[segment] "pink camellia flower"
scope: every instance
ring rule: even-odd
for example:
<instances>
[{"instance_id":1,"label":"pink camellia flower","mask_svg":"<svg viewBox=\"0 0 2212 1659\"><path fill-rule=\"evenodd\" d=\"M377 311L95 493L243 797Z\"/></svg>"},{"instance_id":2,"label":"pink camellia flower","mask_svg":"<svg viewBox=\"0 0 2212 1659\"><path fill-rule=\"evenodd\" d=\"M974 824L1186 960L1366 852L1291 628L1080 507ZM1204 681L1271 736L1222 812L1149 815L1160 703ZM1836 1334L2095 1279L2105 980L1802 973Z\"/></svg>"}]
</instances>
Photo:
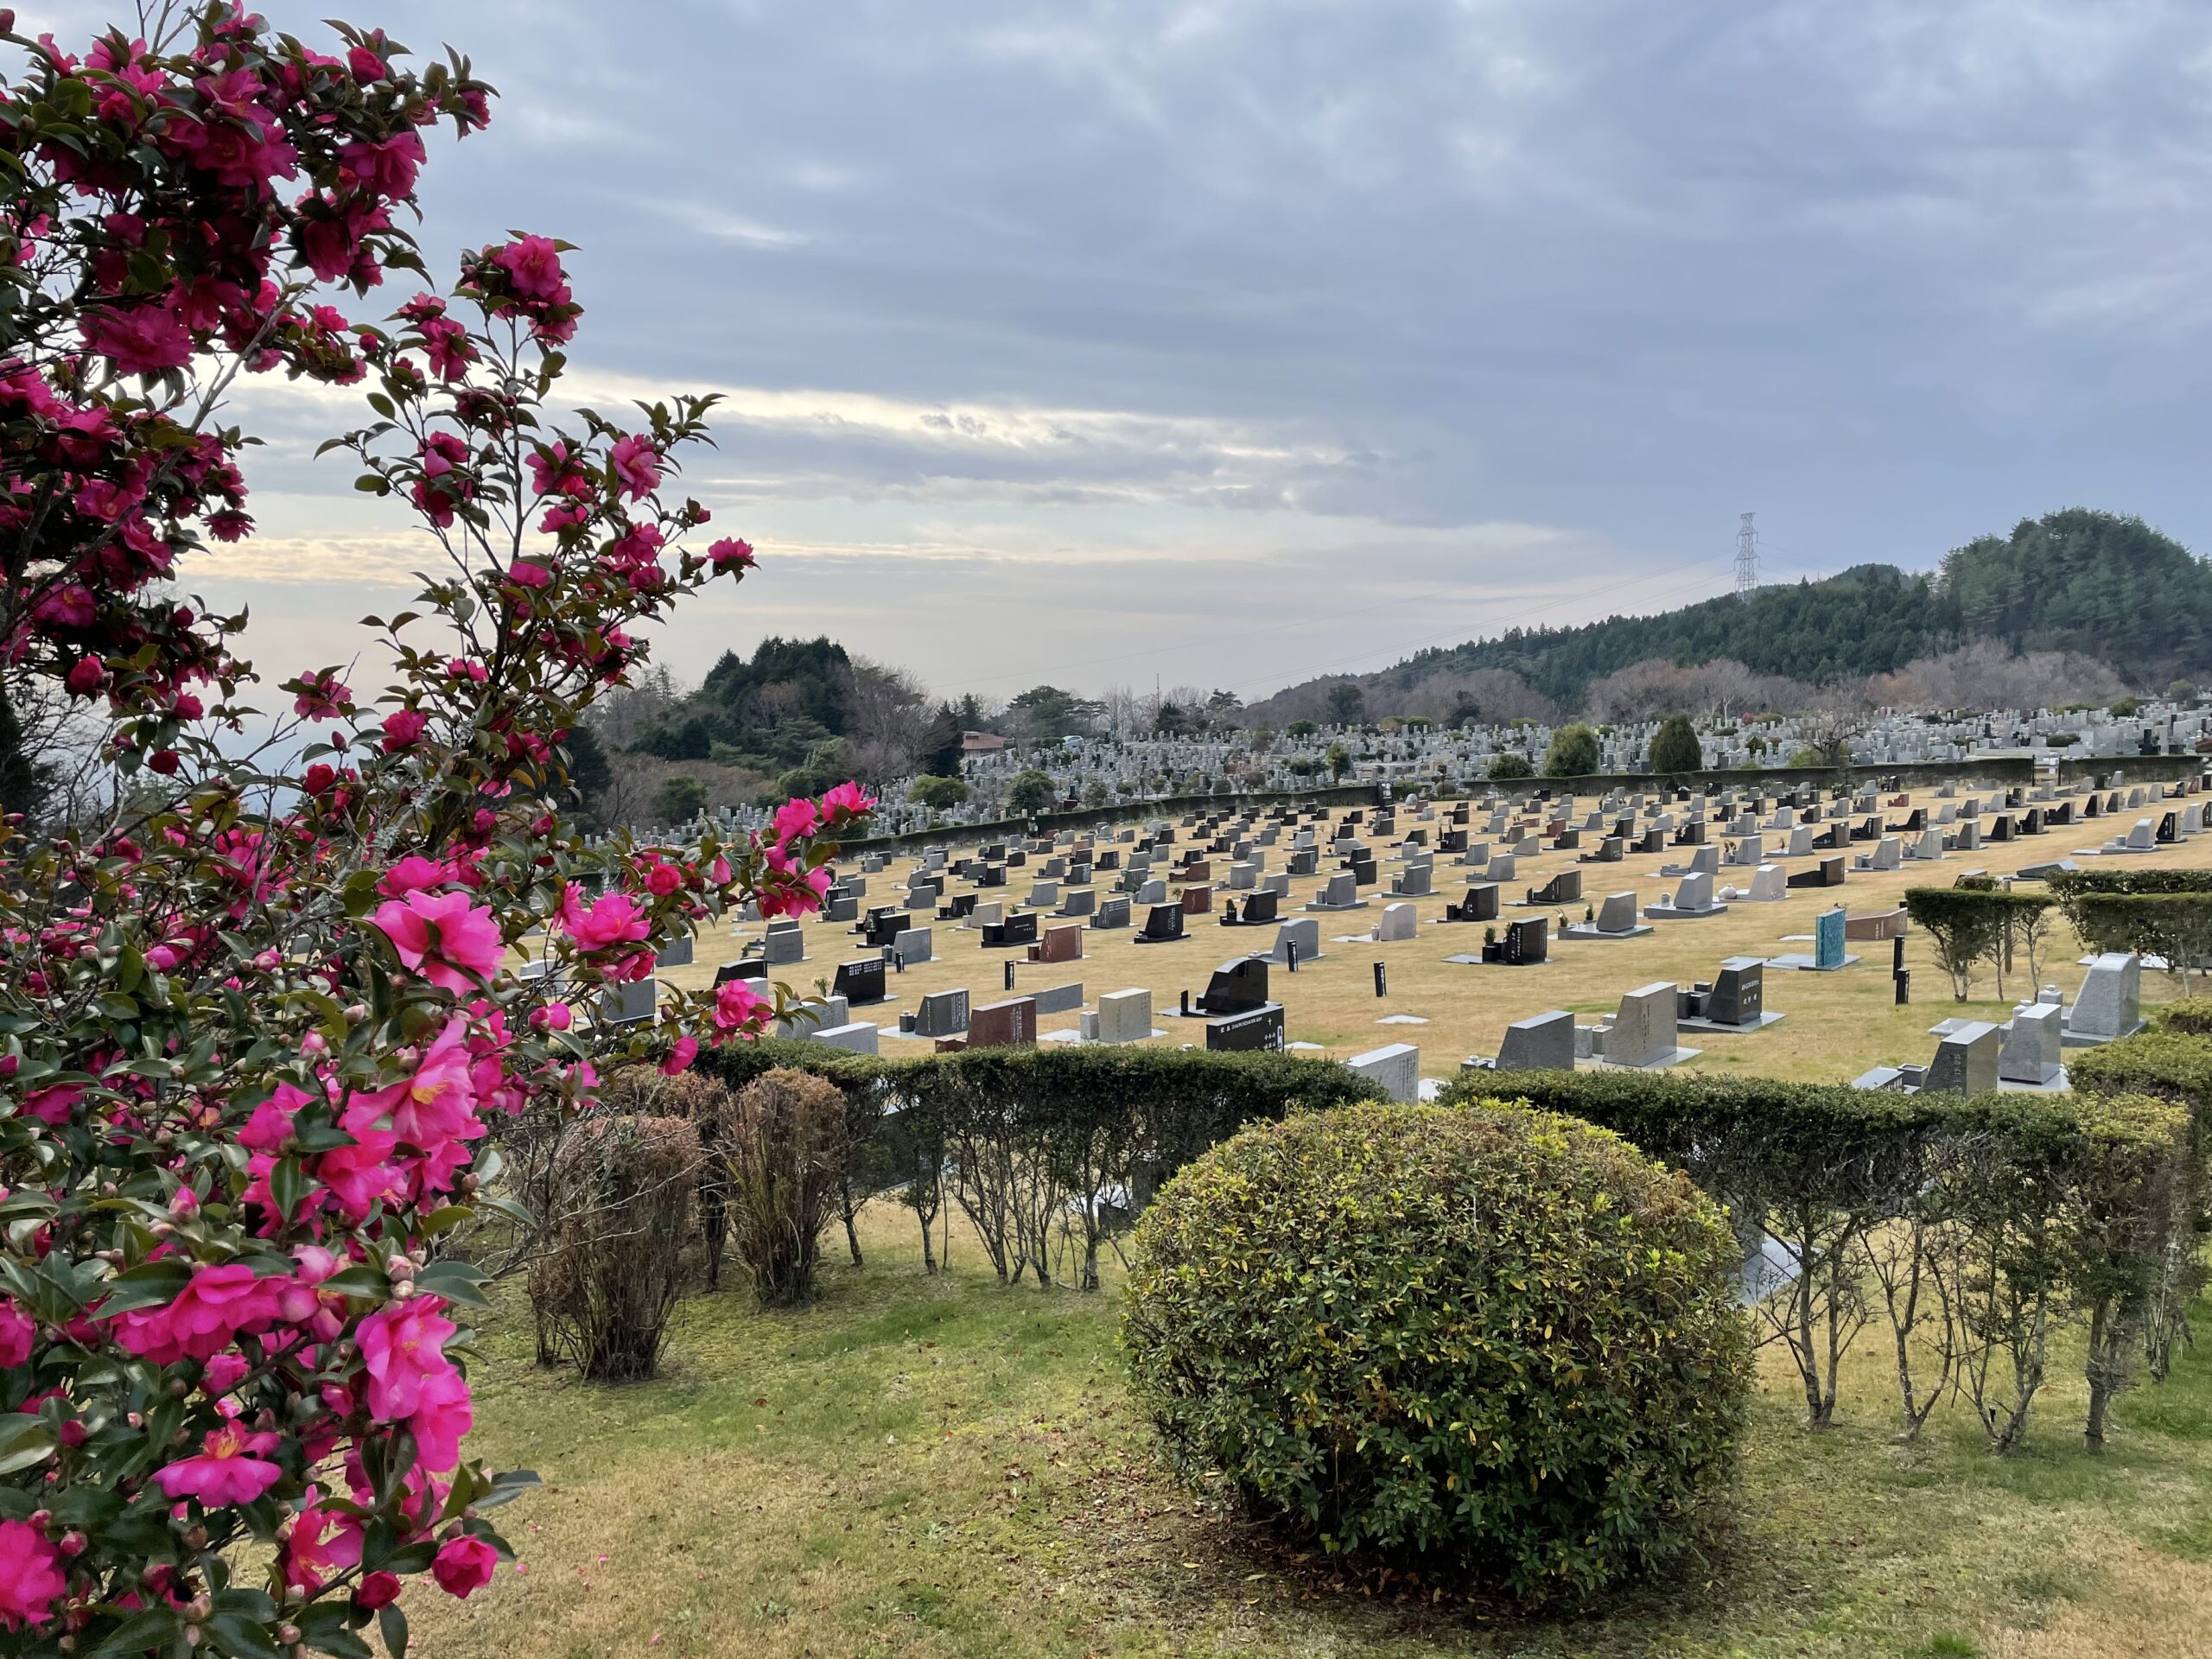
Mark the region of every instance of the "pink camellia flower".
<instances>
[{"instance_id":1,"label":"pink camellia flower","mask_svg":"<svg viewBox=\"0 0 2212 1659\"><path fill-rule=\"evenodd\" d=\"M815 802L804 798L794 798L776 810L772 821L777 842L780 843L813 833L819 823L819 814Z\"/></svg>"},{"instance_id":2,"label":"pink camellia flower","mask_svg":"<svg viewBox=\"0 0 2212 1659\"><path fill-rule=\"evenodd\" d=\"M558 298L566 283L559 253L551 238L526 234L493 251L493 263L505 271L516 295L527 299L548 301Z\"/></svg>"},{"instance_id":3,"label":"pink camellia flower","mask_svg":"<svg viewBox=\"0 0 2212 1659\"><path fill-rule=\"evenodd\" d=\"M523 588L535 590L547 588L552 580L551 572L543 566L528 560L517 559L508 568L506 573L508 579Z\"/></svg>"},{"instance_id":4,"label":"pink camellia flower","mask_svg":"<svg viewBox=\"0 0 2212 1659\"><path fill-rule=\"evenodd\" d=\"M640 942L650 937L650 925L634 899L621 893L601 895L586 912L577 900L577 889L571 885L565 890L556 919L571 936L580 950L594 953L621 944Z\"/></svg>"},{"instance_id":5,"label":"pink camellia flower","mask_svg":"<svg viewBox=\"0 0 2212 1659\"><path fill-rule=\"evenodd\" d=\"M366 1575L361 1580L355 1592L354 1599L357 1606L373 1611L395 1602L402 1592L403 1584L397 1575L387 1571L379 1571Z\"/></svg>"},{"instance_id":6,"label":"pink camellia flower","mask_svg":"<svg viewBox=\"0 0 2212 1659\"><path fill-rule=\"evenodd\" d=\"M423 1403L424 1385L429 1379L451 1372L454 1367L443 1353L444 1344L455 1333L456 1326L441 1316L444 1302L435 1296L416 1296L404 1302L389 1305L371 1314L358 1329L357 1340L369 1377L366 1397L371 1414L380 1421L398 1421L412 1416Z\"/></svg>"},{"instance_id":7,"label":"pink camellia flower","mask_svg":"<svg viewBox=\"0 0 2212 1659\"><path fill-rule=\"evenodd\" d=\"M156 1471L154 1479L171 1499L193 1495L208 1508L230 1507L254 1502L283 1477L281 1466L252 1454L273 1451L281 1440L276 1433L251 1433L233 1419L204 1436L202 1452Z\"/></svg>"},{"instance_id":8,"label":"pink camellia flower","mask_svg":"<svg viewBox=\"0 0 2212 1659\"><path fill-rule=\"evenodd\" d=\"M823 809L827 817L838 820L865 816L874 811L878 803L856 782L849 781L829 791L823 798Z\"/></svg>"},{"instance_id":9,"label":"pink camellia flower","mask_svg":"<svg viewBox=\"0 0 2212 1659\"><path fill-rule=\"evenodd\" d=\"M716 571L753 569L757 563L752 544L741 538L724 538L714 542L708 550L708 556L710 563Z\"/></svg>"},{"instance_id":10,"label":"pink camellia flower","mask_svg":"<svg viewBox=\"0 0 2212 1659\"><path fill-rule=\"evenodd\" d=\"M672 1077L679 1075L690 1068L696 1059L699 1046L697 1039L687 1035L677 1039L661 1064L660 1070L665 1075Z\"/></svg>"},{"instance_id":11,"label":"pink camellia flower","mask_svg":"<svg viewBox=\"0 0 2212 1659\"><path fill-rule=\"evenodd\" d=\"M126 1312L118 1319L117 1338L129 1351L162 1366L184 1358L206 1360L231 1346L239 1333L264 1331L276 1317L276 1281L257 1276L249 1266L235 1262L197 1268L182 1292L168 1306Z\"/></svg>"},{"instance_id":12,"label":"pink camellia flower","mask_svg":"<svg viewBox=\"0 0 2212 1659\"><path fill-rule=\"evenodd\" d=\"M451 884L455 878L454 868L449 863L411 854L397 862L378 881L378 891L387 898L398 899L414 891L440 887Z\"/></svg>"},{"instance_id":13,"label":"pink camellia flower","mask_svg":"<svg viewBox=\"0 0 2212 1659\"><path fill-rule=\"evenodd\" d=\"M716 1027L724 1033L759 1029L772 1014L773 1004L753 991L747 980L734 980L717 988L712 1020Z\"/></svg>"},{"instance_id":14,"label":"pink camellia flower","mask_svg":"<svg viewBox=\"0 0 2212 1659\"><path fill-rule=\"evenodd\" d=\"M34 1526L22 1521L0 1521L0 1627L14 1632L46 1622L67 1587L58 1549Z\"/></svg>"},{"instance_id":15,"label":"pink camellia flower","mask_svg":"<svg viewBox=\"0 0 2212 1659\"><path fill-rule=\"evenodd\" d=\"M36 1326L12 1299L0 1299L0 1368L11 1369L26 1363L31 1357Z\"/></svg>"},{"instance_id":16,"label":"pink camellia flower","mask_svg":"<svg viewBox=\"0 0 2212 1659\"><path fill-rule=\"evenodd\" d=\"M67 1126L86 1091L83 1084L52 1084L32 1091L25 1096L22 1109L23 1114L56 1128Z\"/></svg>"},{"instance_id":17,"label":"pink camellia flower","mask_svg":"<svg viewBox=\"0 0 2212 1659\"><path fill-rule=\"evenodd\" d=\"M296 712L302 717L316 720L334 719L349 711L352 706L353 691L333 674L311 674L301 676L301 690L295 702Z\"/></svg>"},{"instance_id":18,"label":"pink camellia flower","mask_svg":"<svg viewBox=\"0 0 2212 1659\"><path fill-rule=\"evenodd\" d=\"M505 950L496 918L489 908L474 906L467 892L433 893L417 890L379 906L371 921L391 940L405 968L423 973L431 982L456 994L474 990L476 980L489 979L497 970Z\"/></svg>"},{"instance_id":19,"label":"pink camellia flower","mask_svg":"<svg viewBox=\"0 0 2212 1659\"><path fill-rule=\"evenodd\" d=\"M40 622L53 626L82 628L90 626L98 618L98 603L91 589L79 583L69 583L46 594L33 607L33 616Z\"/></svg>"},{"instance_id":20,"label":"pink camellia flower","mask_svg":"<svg viewBox=\"0 0 2212 1659\"><path fill-rule=\"evenodd\" d=\"M386 716L381 726L385 734L382 746L387 753L395 753L410 747L421 738L428 725L427 717L419 711L410 709L400 709Z\"/></svg>"},{"instance_id":21,"label":"pink camellia flower","mask_svg":"<svg viewBox=\"0 0 2212 1659\"><path fill-rule=\"evenodd\" d=\"M620 439L610 450L610 462L616 478L630 499L636 500L658 487L662 474L660 454L647 437L633 435Z\"/></svg>"},{"instance_id":22,"label":"pink camellia flower","mask_svg":"<svg viewBox=\"0 0 2212 1659\"><path fill-rule=\"evenodd\" d=\"M110 359L120 373L149 375L186 365L194 350L191 334L176 311L167 306L142 305L124 310L102 309L86 313L79 326L87 348Z\"/></svg>"},{"instance_id":23,"label":"pink camellia flower","mask_svg":"<svg viewBox=\"0 0 2212 1659\"><path fill-rule=\"evenodd\" d=\"M441 1587L457 1599L464 1599L490 1580L499 1559L494 1548L481 1539L464 1535L450 1539L439 1548L431 1567L431 1574Z\"/></svg>"},{"instance_id":24,"label":"pink camellia flower","mask_svg":"<svg viewBox=\"0 0 2212 1659\"><path fill-rule=\"evenodd\" d=\"M359 1105L390 1117L391 1129L408 1145L429 1150L465 1136L474 1127L475 1090L465 1020L457 1017L449 1021L423 1056L413 1077L403 1084L360 1097Z\"/></svg>"},{"instance_id":25,"label":"pink camellia flower","mask_svg":"<svg viewBox=\"0 0 2212 1659\"><path fill-rule=\"evenodd\" d=\"M473 1408L468 1385L457 1369L450 1369L426 1377L421 1385L416 1409L407 1417L408 1428L416 1440L420 1467L435 1474L452 1471L460 1462L461 1440L473 1427Z\"/></svg>"},{"instance_id":26,"label":"pink camellia flower","mask_svg":"<svg viewBox=\"0 0 2212 1659\"><path fill-rule=\"evenodd\" d=\"M210 1358L203 1370L200 1385L202 1391L211 1398L219 1398L231 1391L250 1370L249 1363L240 1355L223 1352Z\"/></svg>"},{"instance_id":27,"label":"pink camellia flower","mask_svg":"<svg viewBox=\"0 0 2212 1659\"><path fill-rule=\"evenodd\" d=\"M357 1518L311 1503L299 1511L283 1549L283 1564L286 1581L296 1588L311 1593L318 1590L335 1573L360 1563L364 1528Z\"/></svg>"}]
</instances>

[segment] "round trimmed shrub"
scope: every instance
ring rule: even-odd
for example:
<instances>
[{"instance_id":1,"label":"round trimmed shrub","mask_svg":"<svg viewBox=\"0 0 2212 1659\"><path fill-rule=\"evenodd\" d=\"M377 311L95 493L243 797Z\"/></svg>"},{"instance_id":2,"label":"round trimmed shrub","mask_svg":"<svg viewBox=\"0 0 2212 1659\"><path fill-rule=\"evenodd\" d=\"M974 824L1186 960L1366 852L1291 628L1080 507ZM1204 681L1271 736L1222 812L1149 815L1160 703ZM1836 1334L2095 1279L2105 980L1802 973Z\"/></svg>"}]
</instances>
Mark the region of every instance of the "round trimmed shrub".
<instances>
[{"instance_id":1,"label":"round trimmed shrub","mask_svg":"<svg viewBox=\"0 0 2212 1659\"><path fill-rule=\"evenodd\" d=\"M1742 1251L1717 1205L1614 1135L1560 1116L1478 1102L1463 1109L1357 1105L1246 1129L1193 1161L1166 1185L1140 1224L1123 1332L1135 1389L1180 1474L1307 1543L1412 1563L1529 1600L1588 1592L1673 1559L1694 1544L1731 1477L1751 1361L1749 1331L1734 1297Z\"/></svg>"}]
</instances>

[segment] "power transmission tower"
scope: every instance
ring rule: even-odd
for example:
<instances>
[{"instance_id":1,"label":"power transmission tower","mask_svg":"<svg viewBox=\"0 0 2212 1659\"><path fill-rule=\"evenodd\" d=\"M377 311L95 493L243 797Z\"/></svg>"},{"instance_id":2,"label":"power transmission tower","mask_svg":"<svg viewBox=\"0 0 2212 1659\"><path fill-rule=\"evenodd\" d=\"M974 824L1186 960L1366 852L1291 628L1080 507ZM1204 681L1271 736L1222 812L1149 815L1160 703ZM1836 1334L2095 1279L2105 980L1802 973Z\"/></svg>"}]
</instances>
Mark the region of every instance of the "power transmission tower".
<instances>
[{"instance_id":1,"label":"power transmission tower","mask_svg":"<svg viewBox=\"0 0 2212 1659\"><path fill-rule=\"evenodd\" d=\"M1757 534L1753 523L1754 513L1747 512L1741 514L1735 563L1735 591L1738 597L1748 594L1759 586Z\"/></svg>"}]
</instances>

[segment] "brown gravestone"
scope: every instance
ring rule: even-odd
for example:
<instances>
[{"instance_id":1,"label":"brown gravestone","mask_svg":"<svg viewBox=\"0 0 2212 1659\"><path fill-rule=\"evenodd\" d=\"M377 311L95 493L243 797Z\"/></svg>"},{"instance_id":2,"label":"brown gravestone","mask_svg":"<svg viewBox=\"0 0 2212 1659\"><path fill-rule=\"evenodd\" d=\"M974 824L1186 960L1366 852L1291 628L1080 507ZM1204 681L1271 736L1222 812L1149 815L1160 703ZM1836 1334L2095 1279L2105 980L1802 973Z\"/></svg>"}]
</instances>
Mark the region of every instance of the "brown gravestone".
<instances>
[{"instance_id":1,"label":"brown gravestone","mask_svg":"<svg viewBox=\"0 0 2212 1659\"><path fill-rule=\"evenodd\" d=\"M1211 886L1198 885L1185 887L1180 896L1180 907L1184 914L1208 914L1213 911L1213 891Z\"/></svg>"},{"instance_id":2,"label":"brown gravestone","mask_svg":"<svg viewBox=\"0 0 2212 1659\"><path fill-rule=\"evenodd\" d=\"M967 1039L969 1048L982 1048L1033 1046L1037 1029L1035 998L1025 997L1006 1000L971 1008Z\"/></svg>"}]
</instances>

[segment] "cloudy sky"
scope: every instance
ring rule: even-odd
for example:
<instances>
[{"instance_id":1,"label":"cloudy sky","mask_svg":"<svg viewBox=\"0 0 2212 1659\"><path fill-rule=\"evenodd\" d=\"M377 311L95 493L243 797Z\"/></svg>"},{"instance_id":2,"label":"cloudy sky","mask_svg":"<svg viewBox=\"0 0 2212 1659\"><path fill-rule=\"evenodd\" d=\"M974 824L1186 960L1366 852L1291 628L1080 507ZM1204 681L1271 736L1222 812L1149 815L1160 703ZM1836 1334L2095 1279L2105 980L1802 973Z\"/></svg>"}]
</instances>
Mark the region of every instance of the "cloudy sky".
<instances>
[{"instance_id":1,"label":"cloudy sky","mask_svg":"<svg viewBox=\"0 0 2212 1659\"><path fill-rule=\"evenodd\" d=\"M1319 671L1364 669L1508 626L1666 607L1726 588L1738 512L1756 509L1770 580L1879 558L1923 569L1965 538L2069 504L2124 509L2212 551L2205 454L2212 430L2212 5L2190 0L365 0L345 11L423 52L451 41L504 93L487 134L433 143L423 241L434 263L512 227L564 235L586 318L575 354L577 402L709 389L728 399L690 486L764 554L758 577L687 612L661 648L687 677L766 633L832 633L856 651L912 667L939 692L1202 682L1254 696ZM210 592L251 602L260 647L334 660L362 611L393 608L422 553L400 518L352 497L342 461L310 460L314 440L353 421L350 402L260 391L250 412L276 440L251 466L264 538L200 573ZM271 19L319 42L334 0L263 0ZM20 6L66 39L126 7Z\"/></svg>"}]
</instances>

